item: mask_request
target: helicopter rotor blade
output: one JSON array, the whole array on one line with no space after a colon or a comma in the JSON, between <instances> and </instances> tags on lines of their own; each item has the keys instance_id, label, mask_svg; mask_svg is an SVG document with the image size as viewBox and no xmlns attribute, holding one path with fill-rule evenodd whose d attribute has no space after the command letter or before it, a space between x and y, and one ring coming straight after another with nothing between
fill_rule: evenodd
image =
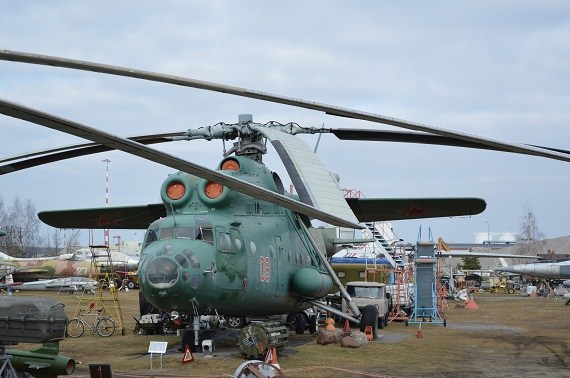
<instances>
[{"instance_id":1,"label":"helicopter rotor blade","mask_svg":"<svg viewBox=\"0 0 570 378\"><path fill-rule=\"evenodd\" d=\"M219 183L229 188L265 201L270 202L315 219L337 226L360 229L362 226L319 210L313 207L279 194L227 175L223 173L206 168L177 157L151 148L135 141L119 137L109 133L46 113L15 103L0 99L0 113L56 130L90 140L94 142L138 156L146 159L202 178L211 181Z\"/></svg>"},{"instance_id":2,"label":"helicopter rotor blade","mask_svg":"<svg viewBox=\"0 0 570 378\"><path fill-rule=\"evenodd\" d=\"M570 155L553 150L499 140L432 126L367 112L290 97L221 84L217 83L123 67L58 57L5 50L0 50L0 59L4 60L51 66L55 66L127 77L172 84L229 94L297 107L325 112L327 114L385 124L410 130L424 132L483 145L517 153L542 157L569 162Z\"/></svg>"},{"instance_id":3,"label":"helicopter rotor blade","mask_svg":"<svg viewBox=\"0 0 570 378\"><path fill-rule=\"evenodd\" d=\"M73 158L112 150L114 149L97 143L82 143L49 149L23 154L1 159L0 163L9 163L0 166L0 175L38 166L54 162ZM183 135L185 132L173 132L167 133L153 134L130 137L126 138L145 145L168 142L174 141L170 138Z\"/></svg>"},{"instance_id":4,"label":"helicopter rotor blade","mask_svg":"<svg viewBox=\"0 0 570 378\"><path fill-rule=\"evenodd\" d=\"M339 139L343 140L366 141L377 141L439 145L479 149L492 150L504 152L516 152L503 148L495 147L479 143L466 141L438 135L415 132L382 130L360 129L336 128L338 129L327 129ZM543 146L529 144L525 144L525 146L533 147L557 152L570 155L570 150L561 149Z\"/></svg>"}]
</instances>

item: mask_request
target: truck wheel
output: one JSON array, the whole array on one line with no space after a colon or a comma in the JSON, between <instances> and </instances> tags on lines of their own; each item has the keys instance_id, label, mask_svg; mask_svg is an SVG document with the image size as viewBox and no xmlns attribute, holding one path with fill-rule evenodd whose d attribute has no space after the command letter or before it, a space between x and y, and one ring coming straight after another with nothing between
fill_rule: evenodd
<instances>
[{"instance_id":1,"label":"truck wheel","mask_svg":"<svg viewBox=\"0 0 570 378\"><path fill-rule=\"evenodd\" d=\"M363 308L361 312L360 331L364 333L367 326L372 326L373 338L375 339L377 338L378 322L378 308L374 305L368 305Z\"/></svg>"},{"instance_id":2,"label":"truck wheel","mask_svg":"<svg viewBox=\"0 0 570 378\"><path fill-rule=\"evenodd\" d=\"M295 325L295 333L298 334L304 334L305 327L306 325L306 321L305 317L302 313L298 313L300 314L297 314Z\"/></svg>"},{"instance_id":3,"label":"truck wheel","mask_svg":"<svg viewBox=\"0 0 570 378\"><path fill-rule=\"evenodd\" d=\"M308 327L310 335L311 334L313 334L317 332L318 324L317 316L315 315L311 315L309 318L309 327Z\"/></svg>"}]
</instances>

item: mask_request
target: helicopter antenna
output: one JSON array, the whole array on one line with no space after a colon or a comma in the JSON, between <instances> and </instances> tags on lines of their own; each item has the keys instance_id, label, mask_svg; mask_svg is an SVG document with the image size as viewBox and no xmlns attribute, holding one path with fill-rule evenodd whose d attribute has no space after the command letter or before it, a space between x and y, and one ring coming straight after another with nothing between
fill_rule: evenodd
<instances>
[{"instance_id":1,"label":"helicopter antenna","mask_svg":"<svg viewBox=\"0 0 570 378\"><path fill-rule=\"evenodd\" d=\"M171 211L174 222L174 227L176 228L177 226L175 214L173 207L173 205L174 204L170 203Z\"/></svg>"}]
</instances>

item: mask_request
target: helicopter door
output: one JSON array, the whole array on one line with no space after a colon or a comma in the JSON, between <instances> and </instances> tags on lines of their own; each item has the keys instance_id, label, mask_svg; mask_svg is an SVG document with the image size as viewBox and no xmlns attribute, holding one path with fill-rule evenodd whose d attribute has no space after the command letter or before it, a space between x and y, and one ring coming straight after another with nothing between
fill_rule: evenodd
<instances>
[{"instance_id":1,"label":"helicopter door","mask_svg":"<svg viewBox=\"0 0 570 378\"><path fill-rule=\"evenodd\" d=\"M238 229L233 228L232 227L228 233L223 227L216 227L217 245L218 253L216 255L216 262L219 272L225 272L229 280L229 286L242 289L242 279L247 276L247 269L244 242Z\"/></svg>"}]
</instances>

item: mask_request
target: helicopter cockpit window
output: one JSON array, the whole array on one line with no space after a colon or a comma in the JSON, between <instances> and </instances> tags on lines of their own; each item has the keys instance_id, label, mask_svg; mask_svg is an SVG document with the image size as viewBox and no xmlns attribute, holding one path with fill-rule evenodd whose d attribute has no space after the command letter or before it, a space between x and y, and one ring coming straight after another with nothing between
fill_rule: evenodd
<instances>
[{"instance_id":1,"label":"helicopter cockpit window","mask_svg":"<svg viewBox=\"0 0 570 378\"><path fill-rule=\"evenodd\" d=\"M178 238L182 238L194 240L197 240L199 235L199 229L195 227L180 227L176 229L176 237Z\"/></svg>"},{"instance_id":2,"label":"helicopter cockpit window","mask_svg":"<svg viewBox=\"0 0 570 378\"><path fill-rule=\"evenodd\" d=\"M146 233L143 245L143 248L156 241L159 239L160 229L160 224L162 223L162 219L159 219L151 224L148 229Z\"/></svg>"},{"instance_id":3,"label":"helicopter cockpit window","mask_svg":"<svg viewBox=\"0 0 570 378\"><path fill-rule=\"evenodd\" d=\"M198 240L202 240L211 244L213 244L213 227L211 222L205 218L199 217L195 217L196 225L197 230L198 228L198 234L196 238Z\"/></svg>"},{"instance_id":4,"label":"helicopter cockpit window","mask_svg":"<svg viewBox=\"0 0 570 378\"><path fill-rule=\"evenodd\" d=\"M162 228L160 231L160 240L173 237L174 232L174 228L170 227L168 228Z\"/></svg>"},{"instance_id":5,"label":"helicopter cockpit window","mask_svg":"<svg viewBox=\"0 0 570 378\"><path fill-rule=\"evenodd\" d=\"M202 228L201 230L201 234L202 240L211 244L213 244L213 232L212 228Z\"/></svg>"},{"instance_id":6,"label":"helicopter cockpit window","mask_svg":"<svg viewBox=\"0 0 570 378\"><path fill-rule=\"evenodd\" d=\"M222 252L231 252L232 250L231 240L229 234L228 234L224 232L220 232L219 234L218 232L218 238L219 250Z\"/></svg>"}]
</instances>

